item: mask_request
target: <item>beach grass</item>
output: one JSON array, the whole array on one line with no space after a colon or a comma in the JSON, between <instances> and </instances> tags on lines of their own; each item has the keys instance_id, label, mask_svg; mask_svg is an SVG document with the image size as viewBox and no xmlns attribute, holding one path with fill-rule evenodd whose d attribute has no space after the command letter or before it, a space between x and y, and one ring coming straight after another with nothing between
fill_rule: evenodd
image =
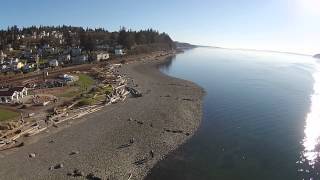
<instances>
[{"instance_id":1,"label":"beach grass","mask_svg":"<svg viewBox=\"0 0 320 180\"><path fill-rule=\"evenodd\" d=\"M12 119L13 119L19 116L19 112L18 114L17 112L6 109L0 108L0 122L2 121L6 121Z\"/></svg>"}]
</instances>

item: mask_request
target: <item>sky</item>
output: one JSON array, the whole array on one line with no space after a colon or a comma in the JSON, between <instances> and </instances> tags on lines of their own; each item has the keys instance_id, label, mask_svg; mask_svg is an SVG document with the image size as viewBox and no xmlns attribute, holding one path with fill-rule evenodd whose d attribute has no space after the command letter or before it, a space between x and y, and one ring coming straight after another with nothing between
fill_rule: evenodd
<instances>
[{"instance_id":1,"label":"sky","mask_svg":"<svg viewBox=\"0 0 320 180\"><path fill-rule=\"evenodd\" d=\"M118 0L114 1L106 0L11 0L1 2L0 19L0 28L4 29L9 26L16 25L23 27L34 25L60 25L64 24L68 25L90 27L102 27L112 31L119 30L121 25L134 30L152 28L167 33L175 40L194 44L232 48L268 50L282 51L309 54L313 54L320 53L320 0L160 0Z\"/></svg>"}]
</instances>

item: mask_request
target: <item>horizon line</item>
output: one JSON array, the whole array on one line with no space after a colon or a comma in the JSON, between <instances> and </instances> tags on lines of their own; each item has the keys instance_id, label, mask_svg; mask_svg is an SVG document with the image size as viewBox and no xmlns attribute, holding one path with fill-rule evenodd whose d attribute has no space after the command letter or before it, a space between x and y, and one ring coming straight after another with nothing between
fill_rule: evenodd
<instances>
[{"instance_id":1,"label":"horizon line","mask_svg":"<svg viewBox=\"0 0 320 180\"><path fill-rule=\"evenodd\" d=\"M260 49L244 48L234 48L224 47L208 45L196 45L194 46L201 47L213 48L222 49L232 50L249 51L253 51L264 52L277 53L288 54L304 56L311 56L311 57L317 54L311 54L295 52L286 51L274 50Z\"/></svg>"}]
</instances>

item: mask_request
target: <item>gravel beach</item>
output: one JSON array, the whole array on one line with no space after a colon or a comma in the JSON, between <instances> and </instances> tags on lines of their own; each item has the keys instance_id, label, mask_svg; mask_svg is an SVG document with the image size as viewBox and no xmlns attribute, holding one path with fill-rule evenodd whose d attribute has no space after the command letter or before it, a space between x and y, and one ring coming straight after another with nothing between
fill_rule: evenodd
<instances>
[{"instance_id":1,"label":"gravel beach","mask_svg":"<svg viewBox=\"0 0 320 180\"><path fill-rule=\"evenodd\" d=\"M0 152L0 179L8 180L13 179L74 179L76 175L78 179L95 179L93 178L127 180L132 175L131 179L143 179L151 168L168 153L175 149L193 135L200 124L202 113L202 98L204 94L203 90L195 84L191 82L167 76L160 72L157 67L168 60L164 57L158 59L131 62L123 66L120 71L133 79L134 84L138 84L136 88L144 95L139 98L128 98L123 102L108 106L102 110L84 117L64 124L56 128L51 128L49 133L43 133L26 141L26 145L18 149L14 149L9 152Z\"/></svg>"}]
</instances>

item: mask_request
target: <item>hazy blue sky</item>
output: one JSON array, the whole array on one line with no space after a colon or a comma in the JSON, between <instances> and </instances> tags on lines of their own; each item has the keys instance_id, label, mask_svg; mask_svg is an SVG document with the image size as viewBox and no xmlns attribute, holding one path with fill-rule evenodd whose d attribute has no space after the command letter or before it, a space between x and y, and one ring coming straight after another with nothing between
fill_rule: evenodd
<instances>
[{"instance_id":1,"label":"hazy blue sky","mask_svg":"<svg viewBox=\"0 0 320 180\"><path fill-rule=\"evenodd\" d=\"M124 26L134 29L152 28L169 33L174 40L183 41L197 44L237 48L247 48L288 51L306 53L320 53L320 0L160 0L69 0L6 0L1 2L0 19L0 27L5 28L11 25L25 26L36 25L58 25L63 24L79 26L100 27L104 27L110 30L118 30L120 26Z\"/></svg>"}]
</instances>

